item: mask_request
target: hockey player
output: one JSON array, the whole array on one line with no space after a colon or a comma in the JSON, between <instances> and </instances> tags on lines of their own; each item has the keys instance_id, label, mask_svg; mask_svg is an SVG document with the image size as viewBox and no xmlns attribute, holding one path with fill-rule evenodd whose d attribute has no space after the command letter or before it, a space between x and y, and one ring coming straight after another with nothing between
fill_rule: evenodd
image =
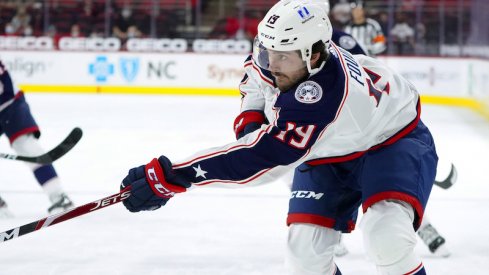
<instances>
[{"instance_id":1,"label":"hockey player","mask_svg":"<svg viewBox=\"0 0 489 275\"><path fill-rule=\"evenodd\" d=\"M38 141L41 133L31 113L22 91L17 88L5 66L0 59L0 135L6 134L10 142L12 148L20 155L39 155L45 153ZM61 212L73 206L72 202L64 192L61 187L60 181L53 166L27 163L34 175L40 185L49 198L51 205L47 211L51 214ZM0 216L12 216L11 212L8 210L6 202L0 198Z\"/></svg>"},{"instance_id":2,"label":"hockey player","mask_svg":"<svg viewBox=\"0 0 489 275\"><path fill-rule=\"evenodd\" d=\"M431 252L437 256L446 257L450 256L450 252L445 245L446 241L445 239L429 221L429 219L425 216L419 230L417 231L418 235ZM339 46L353 54L359 54L368 55L366 51L362 47L351 35L339 30L333 28L332 41ZM324 10L326 14L330 14L330 5L329 0L303 0L304 4L308 2L319 5ZM335 256L341 256L346 255L348 251L341 238L339 243L335 248ZM235 133L237 138L254 131L261 126L254 123L254 127L248 127L247 131L243 131L240 133ZM451 168L455 170L455 167Z\"/></svg>"},{"instance_id":3,"label":"hockey player","mask_svg":"<svg viewBox=\"0 0 489 275\"><path fill-rule=\"evenodd\" d=\"M419 94L410 83L378 61L367 56L353 55L331 43L332 29L327 15L318 5L297 1L282 1L273 6L259 25L252 57L244 63L247 75L240 84L242 92L265 98L260 106L248 106L253 100L245 96L242 103L251 110L265 110L249 118L243 117L237 128L247 124L245 119L252 119L262 125L259 129L228 145L203 151L182 161L172 163L167 157L161 156L144 165L131 169L121 183L120 189L131 189L131 195L122 203L131 212L158 209L174 196L190 188L211 185L228 187L260 184L275 180L296 166L287 221L289 232L287 247L287 262L291 274L341 274L334 261L333 250L342 232L351 232L355 227L358 209L361 204L364 213L361 224L366 250L374 262L380 274L426 274L422 262L415 254L416 230L420 225L436 172L437 156L430 132L420 119ZM266 117L270 124L262 124ZM256 79L261 79L260 83L252 83Z\"/></svg>"}]
</instances>

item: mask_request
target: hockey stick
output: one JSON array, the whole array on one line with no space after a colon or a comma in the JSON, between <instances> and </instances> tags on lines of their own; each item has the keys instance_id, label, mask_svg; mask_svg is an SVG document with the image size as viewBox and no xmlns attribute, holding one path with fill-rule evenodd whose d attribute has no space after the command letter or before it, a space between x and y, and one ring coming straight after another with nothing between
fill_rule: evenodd
<instances>
[{"instance_id":1,"label":"hockey stick","mask_svg":"<svg viewBox=\"0 0 489 275\"><path fill-rule=\"evenodd\" d=\"M120 202L126 199L130 196L130 191L131 187L129 185L119 193L104 198L75 208L70 210L65 211L61 213L53 215L47 217L6 231L0 233L0 242L5 242L21 236L61 222L95 211Z\"/></svg>"},{"instance_id":2,"label":"hockey stick","mask_svg":"<svg viewBox=\"0 0 489 275\"><path fill-rule=\"evenodd\" d=\"M46 153L39 156L35 156L31 157L27 156L20 156L3 153L0 153L0 158L13 160L17 160L41 164L49 164L53 162L61 157L73 148L78 142L81 138L83 133L80 128L76 127L70 133L61 143L50 151Z\"/></svg>"},{"instance_id":3,"label":"hockey stick","mask_svg":"<svg viewBox=\"0 0 489 275\"><path fill-rule=\"evenodd\" d=\"M456 169L454 165L452 163L451 165L451 169L449 174L445 180L441 181L436 181L435 179L434 184L444 189L448 189L449 188L456 182L458 174Z\"/></svg>"}]
</instances>

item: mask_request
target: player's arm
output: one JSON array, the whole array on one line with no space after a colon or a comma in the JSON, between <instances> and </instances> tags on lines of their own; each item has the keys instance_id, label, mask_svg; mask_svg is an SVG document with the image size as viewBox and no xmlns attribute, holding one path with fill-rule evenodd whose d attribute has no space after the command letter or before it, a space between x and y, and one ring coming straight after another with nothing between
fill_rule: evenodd
<instances>
[{"instance_id":1,"label":"player's arm","mask_svg":"<svg viewBox=\"0 0 489 275\"><path fill-rule=\"evenodd\" d=\"M240 93L242 97L241 111L234 121L233 128L237 139L256 130L262 126L260 125L267 123L264 111L266 99L265 98L263 89L267 86L273 87L273 81L266 76L262 75L263 73L253 62L250 55L246 60L244 65L245 69L245 75L239 86Z\"/></svg>"},{"instance_id":2,"label":"player's arm","mask_svg":"<svg viewBox=\"0 0 489 275\"><path fill-rule=\"evenodd\" d=\"M333 121L338 105L331 108L320 104L314 107L302 103L302 106L281 111L275 125L264 125L258 130L234 142L227 145L202 151L183 161L171 163L165 156L155 159L145 166L141 166L130 170L121 187L131 186L133 195L123 202L130 211L153 210L163 205L177 193L183 192L190 187L207 186L235 187L255 185L271 181L278 178L293 167L307 160L312 151L313 146L329 122ZM333 114L332 118L327 116Z\"/></svg>"}]
</instances>

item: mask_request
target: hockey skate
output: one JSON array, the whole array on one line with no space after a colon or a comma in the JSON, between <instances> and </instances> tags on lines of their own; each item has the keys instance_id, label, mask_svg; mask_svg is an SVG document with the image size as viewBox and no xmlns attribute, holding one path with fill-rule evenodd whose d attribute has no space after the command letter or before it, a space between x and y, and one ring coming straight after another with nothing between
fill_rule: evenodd
<instances>
[{"instance_id":1,"label":"hockey skate","mask_svg":"<svg viewBox=\"0 0 489 275\"><path fill-rule=\"evenodd\" d=\"M13 215L9 210L7 205L5 201L0 197L0 219L5 218L9 218L13 217Z\"/></svg>"},{"instance_id":2,"label":"hockey skate","mask_svg":"<svg viewBox=\"0 0 489 275\"><path fill-rule=\"evenodd\" d=\"M69 199L67 195L63 193L59 193L61 194L55 194L50 196L50 200L52 204L48 209L49 214L55 214L60 213L74 207L74 206L73 202Z\"/></svg>"},{"instance_id":3,"label":"hockey skate","mask_svg":"<svg viewBox=\"0 0 489 275\"><path fill-rule=\"evenodd\" d=\"M428 247L431 253L437 256L445 257L449 257L451 253L446 247L445 240L437 231L432 225L428 223L428 224L423 227L419 229L417 233L423 241Z\"/></svg>"}]
</instances>

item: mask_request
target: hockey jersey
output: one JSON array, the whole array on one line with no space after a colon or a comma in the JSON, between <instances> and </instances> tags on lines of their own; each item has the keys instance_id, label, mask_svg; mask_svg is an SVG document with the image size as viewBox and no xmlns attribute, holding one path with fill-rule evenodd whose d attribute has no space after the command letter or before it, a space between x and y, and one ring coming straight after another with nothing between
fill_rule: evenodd
<instances>
[{"instance_id":1,"label":"hockey jersey","mask_svg":"<svg viewBox=\"0 0 489 275\"><path fill-rule=\"evenodd\" d=\"M0 112L6 109L7 107L13 103L15 99L20 97L22 94L13 82L6 68L0 59Z\"/></svg>"},{"instance_id":2,"label":"hockey jersey","mask_svg":"<svg viewBox=\"0 0 489 275\"><path fill-rule=\"evenodd\" d=\"M284 92L279 91L274 84L274 79L267 71L260 69L250 57L244 63L246 74L240 86L240 90L243 95L242 110L258 110L264 112L269 123L233 143L220 147L202 151L187 159L173 164L175 174L183 177L197 186L211 185L230 186L237 186L258 184L274 180L303 162L314 165L347 161L361 156L370 150L389 145L407 134L416 127L420 113L419 96L415 88L406 80L375 59L361 55L353 55L331 43L329 58L316 73Z\"/></svg>"}]
</instances>

